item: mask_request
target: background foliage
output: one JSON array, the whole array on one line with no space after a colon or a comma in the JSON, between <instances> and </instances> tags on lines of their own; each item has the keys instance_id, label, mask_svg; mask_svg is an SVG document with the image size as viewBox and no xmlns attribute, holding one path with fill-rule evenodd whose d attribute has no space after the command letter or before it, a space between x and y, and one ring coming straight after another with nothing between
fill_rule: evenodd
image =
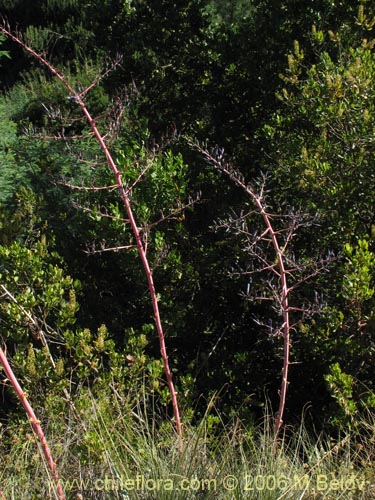
<instances>
[{"instance_id":1,"label":"background foliage","mask_svg":"<svg viewBox=\"0 0 375 500\"><path fill-rule=\"evenodd\" d=\"M120 53L122 60L87 96L88 105L103 132L111 131L108 141L129 188L155 276L173 370L187 415L201 415L213 394L226 417L239 413L249 424L262 414L266 396L276 405L281 366L282 342L258 323L272 324L276 315L267 302L250 301L248 277L236 272L252 262L241 238L225 229L224 221L254 209L232 184L206 165L185 137L206 142L228 156L249 181L266 173L269 209L282 216L296 209L314 218L314 225L300 229L292 251L305 262L328 255L335 256L327 270L299 288L298 301L318 303L320 313L312 318L296 317L287 408L291 423L308 404L317 424L334 430L353 423L364 407L373 407L374 325L374 120L375 106L374 11L369 1L276 2L269 0L246 2L190 0L182 2L47 0L38 2L0 1L0 12L79 87L83 89ZM145 381L151 400L168 403L145 281L135 249L113 251L109 248L135 245L115 191L90 189L113 184L89 131L61 86L7 40L1 46L11 57L1 59L0 136L1 282L48 333L56 368L52 367L21 309L4 294L2 298L0 331L19 373L38 402L55 413L69 379L76 395L82 387L96 387L98 396L105 399L106 387L114 384L120 393L131 392ZM251 283L262 294L266 283L256 274ZM254 235L263 232L257 217L252 218ZM4 418L14 413L13 403L4 410Z\"/></svg>"}]
</instances>

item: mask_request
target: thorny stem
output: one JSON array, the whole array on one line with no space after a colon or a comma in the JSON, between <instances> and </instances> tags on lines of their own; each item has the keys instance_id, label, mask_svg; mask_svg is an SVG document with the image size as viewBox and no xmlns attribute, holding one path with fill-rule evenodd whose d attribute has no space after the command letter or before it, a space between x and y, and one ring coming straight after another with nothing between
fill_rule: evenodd
<instances>
[{"instance_id":1,"label":"thorny stem","mask_svg":"<svg viewBox=\"0 0 375 500\"><path fill-rule=\"evenodd\" d=\"M176 428L180 443L180 448L182 451L182 427L177 396L169 364L165 341L165 336L161 321L157 295L156 292L152 272L148 260L139 229L134 216L127 191L123 183L121 175L105 142L87 108L84 101L62 74L57 71L45 58L23 42L20 38L9 31L1 24L0 29L4 34L22 47L43 65L64 85L73 101L80 107L82 112L86 118L106 158L108 164L114 175L121 199L125 208L133 233L141 260L147 279L153 310L155 323L158 334L161 354L163 361L166 378L171 397Z\"/></svg>"},{"instance_id":2,"label":"thorny stem","mask_svg":"<svg viewBox=\"0 0 375 500\"><path fill-rule=\"evenodd\" d=\"M274 425L274 452L276 452L279 432L283 423L283 417L286 400L286 395L288 384L288 373L290 361L290 322L288 296L290 291L287 279L287 271L284 261L283 251L280 247L278 239L278 232L274 230L271 220L272 215L268 213L262 199L262 193L258 196L251 186L246 184L228 165L223 164L207 151L198 146L196 146L201 153L205 156L210 163L215 165L220 170L226 174L234 183L248 194L255 204L260 215L262 216L266 229L262 235L269 234L276 256L276 265L270 265L266 261L267 267L264 269L271 269L277 266L279 271L276 273L280 280L281 289L280 300L283 322L282 326L283 346L283 359L282 378L280 392L279 406Z\"/></svg>"},{"instance_id":3,"label":"thorny stem","mask_svg":"<svg viewBox=\"0 0 375 500\"><path fill-rule=\"evenodd\" d=\"M27 399L26 395L23 391L8 361L5 353L1 347L0 349L0 362L3 367L7 377L15 390L29 418L31 426L35 434L38 438L41 444L41 448L56 487L59 500L66 500L66 498L60 482L56 465L52 457L51 452L44 433L40 424L40 422L37 418L30 404Z\"/></svg>"},{"instance_id":4,"label":"thorny stem","mask_svg":"<svg viewBox=\"0 0 375 500\"><path fill-rule=\"evenodd\" d=\"M274 440L274 449L276 449L278 436L283 422L283 416L286 400L286 395L288 384L288 374L290 354L290 329L289 306L288 299L289 289L287 279L287 274L284 262L283 252L281 251L276 232L273 228L269 214L265 210L261 197L256 195L252 188L244 183L233 175L225 166L222 170L240 187L245 190L253 200L259 211L268 230L277 259L277 265L279 269L279 275L281 287L281 296L280 301L283 320L282 331L283 339L284 343L283 348L283 357L282 380L281 384L279 406L275 421L274 428L275 435Z\"/></svg>"}]
</instances>

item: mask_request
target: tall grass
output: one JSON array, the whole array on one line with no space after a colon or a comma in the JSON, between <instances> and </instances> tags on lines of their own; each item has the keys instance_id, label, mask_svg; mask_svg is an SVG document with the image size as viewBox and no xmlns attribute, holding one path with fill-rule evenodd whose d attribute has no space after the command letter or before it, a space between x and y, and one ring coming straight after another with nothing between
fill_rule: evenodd
<instances>
[{"instance_id":1,"label":"tall grass","mask_svg":"<svg viewBox=\"0 0 375 500\"><path fill-rule=\"evenodd\" d=\"M266 416L259 426L248 429L238 420L229 424L219 423L212 427L212 417L206 415L198 425L184 424L184 453L180 452L178 436L172 423L162 422L155 409L151 416L143 410L144 404L130 413L121 411L121 403L99 402L91 398L84 411L80 411L80 422L72 414L64 416L59 425L64 421L65 429L52 424L46 427L58 464L66 494L69 499L101 500L105 499L124 500L191 500L195 499L242 500L315 500L319 499L366 500L375 499L375 423L370 414L361 424L361 432L354 437L349 432L335 440L311 435L302 423L298 429L286 429L276 453L274 449L273 419ZM27 424L2 430L0 482L5 499L41 499L56 498L53 482L48 480L45 468L41 462L32 438L27 432Z\"/></svg>"}]
</instances>

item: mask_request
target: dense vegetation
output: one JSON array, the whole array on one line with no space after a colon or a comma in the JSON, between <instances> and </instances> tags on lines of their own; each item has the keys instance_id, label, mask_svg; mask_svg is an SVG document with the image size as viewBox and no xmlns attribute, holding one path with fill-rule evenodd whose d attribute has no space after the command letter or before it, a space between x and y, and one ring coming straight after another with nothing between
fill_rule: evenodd
<instances>
[{"instance_id":1,"label":"dense vegetation","mask_svg":"<svg viewBox=\"0 0 375 500\"><path fill-rule=\"evenodd\" d=\"M290 272L291 355L285 421L294 426L306 410L311 427L324 432L328 440L349 430L359 441L363 436L363 420L375 407L375 193L375 10L370 1L187 0L183 1L83 0L0 0L0 12L12 28L24 33L24 41L51 62L82 95L124 178L154 277L171 367L186 428L214 447L229 434L215 442L217 427L239 417L241 431L251 435L269 402L270 413L277 411L283 358L282 325L277 275L273 271L277 262L254 202L222 169L223 162L259 193L264 190L264 206L273 219ZM1 39L0 108L0 334L15 371L34 406L56 437L73 418L70 453L83 463L100 463L105 440L96 429L108 429L117 418L125 430L136 414L155 418L161 428L173 415L145 276L113 177L87 123L82 118L79 107L59 81L9 39ZM4 455L27 441L28 429L11 387L5 379L0 417L4 426ZM204 438L198 433L202 417L208 427ZM94 402L97 413L93 422L89 417ZM85 440L75 439L82 427ZM207 416L207 406L216 412Z\"/></svg>"}]
</instances>

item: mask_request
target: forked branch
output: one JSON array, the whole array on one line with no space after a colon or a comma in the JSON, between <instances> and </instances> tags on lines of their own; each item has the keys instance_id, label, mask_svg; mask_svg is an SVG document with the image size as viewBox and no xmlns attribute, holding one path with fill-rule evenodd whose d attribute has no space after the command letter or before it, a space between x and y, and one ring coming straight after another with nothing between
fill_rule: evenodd
<instances>
[{"instance_id":1,"label":"forked branch","mask_svg":"<svg viewBox=\"0 0 375 500\"><path fill-rule=\"evenodd\" d=\"M266 235L272 244L276 260L276 264L269 262L261 256L258 255L265 265L265 269L273 271L276 275L280 284L280 291L278 295L278 301L281 307L282 325L280 329L283 339L283 358L282 379L280 393L279 406L274 425L275 440L274 442L276 448L278 436L283 422L283 417L286 400L286 395L288 384L288 373L290 361L290 335L291 331L289 309L289 302L288 298L290 290L288 283L288 269L286 268L285 259L282 248L279 242L279 231L275 229L272 220L272 215L267 211L264 199L264 184L263 182L260 194L256 193L252 185L246 184L241 174L230 166L223 158L223 151L218 155L211 153L206 149L196 144L193 144L209 163L225 174L239 187L247 193L255 205L257 211L261 216L266 228L262 234L261 239Z\"/></svg>"},{"instance_id":2,"label":"forked branch","mask_svg":"<svg viewBox=\"0 0 375 500\"><path fill-rule=\"evenodd\" d=\"M155 323L159 339L160 349L169 390L171 397L176 428L180 441L180 446L182 446L182 426L180 416L177 396L169 364L165 341L165 337L161 320L157 296L155 288L153 276L146 253L140 231L134 216L129 196L129 192L123 182L121 174L105 142L104 136L100 133L94 120L85 104L84 97L81 92L75 90L66 77L55 68L51 64L45 57L34 50L23 41L21 36L13 33L5 27L3 22L0 26L0 31L19 45L29 54L36 59L56 78L60 81L69 93L69 99L77 104L88 123L106 159L108 165L114 175L119 194L126 211L127 217L131 226L141 260L147 279L153 310ZM89 90L88 87L85 92Z\"/></svg>"},{"instance_id":3,"label":"forked branch","mask_svg":"<svg viewBox=\"0 0 375 500\"><path fill-rule=\"evenodd\" d=\"M236 218L230 217L228 222L220 221L220 228L233 228L235 234L244 238L246 242L245 250L260 264L260 268L247 269L232 274L250 275L250 279L247 289L248 296L252 280L251 276L256 273L267 273L270 277L267 283L267 287L270 294L265 295L263 289L259 295L255 295L255 300L272 301L276 306L277 311L281 318L281 325L273 329L271 320L269 325L262 325L269 329L271 334L283 337L283 358L282 379L279 394L279 405L274 424L274 450L276 451L286 403L286 395L289 382L288 377L290 361L291 333L295 327L291 322L290 316L293 311L310 316L321 311L320 304L316 301L307 307L290 307L291 292L295 292L299 286L325 271L330 263L335 259L333 253L329 252L327 257L307 262L298 262L291 248L291 242L301 227L307 227L315 223L316 219L292 210L288 214L282 215L272 213L266 202L265 191L266 183L264 177L257 188L245 181L243 175L226 160L222 149L217 149L212 152L196 143L191 143L203 156L207 162L225 174L240 188L247 193L256 209ZM246 219L256 211L262 218L265 229L254 233L248 229ZM280 229L280 221L286 222Z\"/></svg>"}]
</instances>

